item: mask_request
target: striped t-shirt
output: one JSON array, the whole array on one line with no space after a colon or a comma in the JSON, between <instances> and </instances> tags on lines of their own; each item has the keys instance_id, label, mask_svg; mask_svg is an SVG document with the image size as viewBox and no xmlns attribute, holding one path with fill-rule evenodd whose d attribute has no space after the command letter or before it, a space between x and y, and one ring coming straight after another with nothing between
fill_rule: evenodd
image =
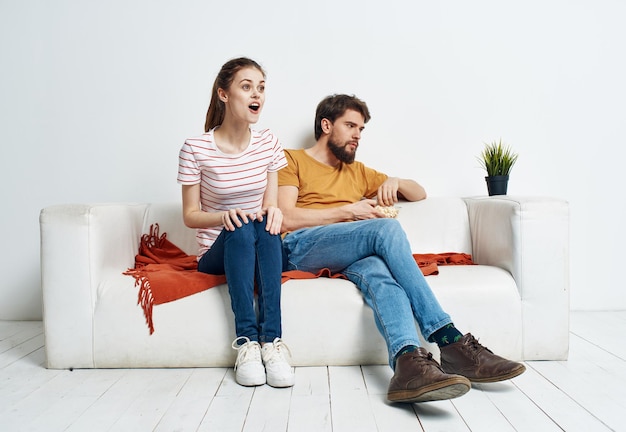
<instances>
[{"instance_id":1,"label":"striped t-shirt","mask_svg":"<svg viewBox=\"0 0 626 432\"><path fill-rule=\"evenodd\" d=\"M217 148L214 138L214 129L199 137L187 139L179 152L178 183L182 185L191 185L200 184L201 210L208 212L218 212L240 207L246 213L258 212L262 207L264 193L266 189L268 172L276 172L287 165L282 146L269 129L259 131L251 130L251 138L249 146L240 154L225 154ZM223 229L222 225L198 230L196 235L200 249L198 254L199 258L209 249Z\"/></svg>"}]
</instances>

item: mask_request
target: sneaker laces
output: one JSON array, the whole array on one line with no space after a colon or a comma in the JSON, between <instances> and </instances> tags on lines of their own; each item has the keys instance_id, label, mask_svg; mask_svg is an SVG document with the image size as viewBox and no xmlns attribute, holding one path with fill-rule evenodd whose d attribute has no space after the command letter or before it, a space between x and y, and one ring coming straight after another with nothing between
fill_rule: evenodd
<instances>
[{"instance_id":1,"label":"sneaker laces","mask_svg":"<svg viewBox=\"0 0 626 432\"><path fill-rule=\"evenodd\" d=\"M267 356L263 356L265 363L284 362L286 361L284 355L285 351L291 358L291 352L288 346L281 339L277 337L270 345L266 344L263 346L264 350L268 353L266 360L265 357Z\"/></svg>"},{"instance_id":2,"label":"sneaker laces","mask_svg":"<svg viewBox=\"0 0 626 432\"><path fill-rule=\"evenodd\" d=\"M252 341L246 337L238 337L233 341L231 345L233 349L237 350L238 352L234 368L236 370L239 365L245 363L252 361L257 362L261 362L261 353L258 342ZM240 339L244 341L244 344L239 344Z\"/></svg>"}]
</instances>

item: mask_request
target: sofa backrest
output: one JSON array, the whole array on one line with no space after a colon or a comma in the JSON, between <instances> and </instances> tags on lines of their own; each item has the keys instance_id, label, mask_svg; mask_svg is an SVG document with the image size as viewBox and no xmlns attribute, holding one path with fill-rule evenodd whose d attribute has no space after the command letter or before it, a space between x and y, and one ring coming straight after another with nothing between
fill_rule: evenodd
<instances>
[{"instance_id":1,"label":"sofa backrest","mask_svg":"<svg viewBox=\"0 0 626 432\"><path fill-rule=\"evenodd\" d=\"M438 253L453 252L472 253L468 214L467 207L463 199L454 197L435 197L417 202L400 202L396 206L399 210L398 219L406 231L413 253ZM158 223L160 233L167 233L167 238L176 245L189 254L197 254L198 248L195 237L195 230L185 227L182 218L181 203L154 203L147 206L143 224L143 232L148 233L152 224Z\"/></svg>"},{"instance_id":2,"label":"sofa backrest","mask_svg":"<svg viewBox=\"0 0 626 432\"><path fill-rule=\"evenodd\" d=\"M198 253L198 244L196 240L196 230L189 228L184 224L182 214L182 203L171 202L169 203L153 203L148 205L144 219L143 226L143 233L149 233L151 225L155 224L159 224L159 233L167 233L167 239L187 253L187 254L194 255Z\"/></svg>"},{"instance_id":3,"label":"sofa backrest","mask_svg":"<svg viewBox=\"0 0 626 432\"><path fill-rule=\"evenodd\" d=\"M401 202L396 205L400 210L397 217L407 234L413 253L438 253L455 252L472 254L472 245L467 206L462 198L452 197L433 197L417 202Z\"/></svg>"}]
</instances>

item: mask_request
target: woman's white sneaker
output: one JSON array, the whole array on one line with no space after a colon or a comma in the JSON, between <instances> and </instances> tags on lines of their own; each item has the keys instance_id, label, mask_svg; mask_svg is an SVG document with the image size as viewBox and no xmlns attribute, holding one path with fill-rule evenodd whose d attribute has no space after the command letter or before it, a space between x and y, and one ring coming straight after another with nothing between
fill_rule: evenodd
<instances>
[{"instance_id":1,"label":"woman's white sneaker","mask_svg":"<svg viewBox=\"0 0 626 432\"><path fill-rule=\"evenodd\" d=\"M238 351L237 357L234 368L235 372L235 379L237 383L243 386L258 386L266 383L266 376L265 369L262 362L261 349L259 342L251 341L246 337L239 337L232 342L232 348ZM244 339L244 343L239 346L238 342Z\"/></svg>"},{"instance_id":2,"label":"woman's white sneaker","mask_svg":"<svg viewBox=\"0 0 626 432\"><path fill-rule=\"evenodd\" d=\"M279 338L275 338L273 342L264 344L261 350L263 362L265 365L267 384L273 387L290 387L294 385L295 377L292 368L285 358L285 354L290 352L286 344Z\"/></svg>"}]
</instances>

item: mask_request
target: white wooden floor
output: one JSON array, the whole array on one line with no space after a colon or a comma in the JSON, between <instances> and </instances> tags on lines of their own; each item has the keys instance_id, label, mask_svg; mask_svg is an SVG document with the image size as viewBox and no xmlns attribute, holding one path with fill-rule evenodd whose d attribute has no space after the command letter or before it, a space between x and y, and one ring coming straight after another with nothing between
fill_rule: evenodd
<instances>
[{"instance_id":1,"label":"white wooden floor","mask_svg":"<svg viewBox=\"0 0 626 432\"><path fill-rule=\"evenodd\" d=\"M41 322L0 322L0 431L75 431L84 432L107 431L267 431L319 432L418 431L542 431L626 431L626 355L626 312L573 312L571 319L571 340L570 359L565 362L527 362L527 372L514 380L502 383L477 385L463 397L454 400L410 405L390 405L384 400L391 371L387 366L296 368L296 386L289 389L275 389L267 386L244 388L235 383L232 369L218 368L190 369L78 370L48 370L44 368L44 341Z\"/></svg>"}]
</instances>

